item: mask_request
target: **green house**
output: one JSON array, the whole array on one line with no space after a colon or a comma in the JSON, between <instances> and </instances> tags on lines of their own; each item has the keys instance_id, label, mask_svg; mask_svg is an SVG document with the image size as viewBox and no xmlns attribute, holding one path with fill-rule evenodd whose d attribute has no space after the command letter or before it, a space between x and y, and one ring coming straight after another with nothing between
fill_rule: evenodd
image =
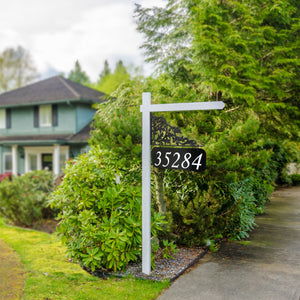
<instances>
[{"instance_id":1,"label":"green house","mask_svg":"<svg viewBox=\"0 0 300 300\"><path fill-rule=\"evenodd\" d=\"M34 170L51 169L56 175L60 174L62 168L66 160L87 151L90 127L95 111L92 104L103 102L105 97L103 93L74 82L59 76L56 76L18 89L0 94L0 173L12 172L14 175L21 174Z\"/></svg>"}]
</instances>

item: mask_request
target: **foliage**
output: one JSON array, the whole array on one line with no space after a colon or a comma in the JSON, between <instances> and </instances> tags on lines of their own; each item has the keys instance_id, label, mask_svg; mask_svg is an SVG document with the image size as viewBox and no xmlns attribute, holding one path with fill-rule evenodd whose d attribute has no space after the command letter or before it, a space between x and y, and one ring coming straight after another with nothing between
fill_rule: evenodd
<instances>
[{"instance_id":1,"label":"foliage","mask_svg":"<svg viewBox=\"0 0 300 300\"><path fill-rule=\"evenodd\" d=\"M264 2L258 1L212 1L168 0L166 7L143 8L138 4L135 11L138 30L145 35L143 46L148 61L156 62L157 70L161 72L149 88L154 99L160 103L173 102L192 102L221 100L225 102L226 110L220 112L178 113L169 113L164 115L170 124L180 127L185 135L196 140L203 145L207 155L207 170L202 174L191 174L170 170L166 170L164 180L170 230L172 235L178 242L191 245L200 244L207 238L224 235L242 238L247 236L247 232L254 227L254 215L261 212L275 183L289 183L292 179L284 172L286 164L296 160L297 155L294 150L299 144L299 58L297 52L299 48L299 8L294 0Z\"/></svg>"},{"instance_id":2,"label":"foliage","mask_svg":"<svg viewBox=\"0 0 300 300\"><path fill-rule=\"evenodd\" d=\"M76 60L74 68L74 70L71 70L68 76L68 80L69 79L80 84L86 85L90 83L90 80L88 76L85 71L83 71L81 66L78 60Z\"/></svg>"},{"instance_id":3,"label":"foliage","mask_svg":"<svg viewBox=\"0 0 300 300\"><path fill-rule=\"evenodd\" d=\"M126 180L127 174L118 168L109 151L104 150L94 147L88 154L80 156L77 160L69 163L65 170L65 176L62 183L52 195L51 206L61 211L58 216L60 220L58 231L68 250L68 255L86 267L94 271L95 268L117 270L125 268L130 261L136 261L140 255L141 251L141 187L139 182L128 184ZM160 214L154 213L152 223L152 231L154 235L160 230L164 222ZM117 183L116 174L121 176L121 183Z\"/></svg>"},{"instance_id":4,"label":"foliage","mask_svg":"<svg viewBox=\"0 0 300 300\"><path fill-rule=\"evenodd\" d=\"M34 222L38 221L44 218L52 217L54 212L47 207L47 196L53 189L53 176L51 172L44 170L42 171L33 171L22 176L14 177L11 182L8 178L0 182L0 213L5 219L11 223L22 226L32 226Z\"/></svg>"},{"instance_id":5,"label":"foliage","mask_svg":"<svg viewBox=\"0 0 300 300\"><path fill-rule=\"evenodd\" d=\"M300 186L300 174L292 174L291 177L292 184L296 186Z\"/></svg>"},{"instance_id":6,"label":"foliage","mask_svg":"<svg viewBox=\"0 0 300 300\"><path fill-rule=\"evenodd\" d=\"M15 227L4 225L0 217L0 238L10 245L17 252L25 266L26 276L23 299L75 299L82 300L89 299L93 300L102 299L155 299L163 289L169 285L168 281L160 282L156 282L131 278L118 279L110 278L103 280L89 274L82 269L78 264L70 263L65 257L66 248L61 245L56 236L32 230L25 230ZM0 265L0 279L12 273L12 278L16 278L13 273L14 269L9 270L5 269L2 275Z\"/></svg>"},{"instance_id":7,"label":"foliage","mask_svg":"<svg viewBox=\"0 0 300 300\"><path fill-rule=\"evenodd\" d=\"M159 242L159 240L154 238L152 238L151 243L151 267L153 271L155 268L155 264L156 260L163 258L164 259L174 259L173 255L176 254L179 250L172 240L172 243L167 240L162 240L162 242Z\"/></svg>"},{"instance_id":8,"label":"foliage","mask_svg":"<svg viewBox=\"0 0 300 300\"><path fill-rule=\"evenodd\" d=\"M123 64L122 60L119 60L116 65L114 72L111 72L107 61L105 61L104 70L101 72L100 77L98 83L97 83L91 86L109 95L117 89L121 84L126 82L130 80L131 76L127 69Z\"/></svg>"},{"instance_id":9,"label":"foliage","mask_svg":"<svg viewBox=\"0 0 300 300\"><path fill-rule=\"evenodd\" d=\"M102 103L97 106L98 110L94 116L93 125L94 130L92 131L90 143L93 146L100 144L102 149L106 149L107 151L111 151L111 155L115 156L115 163L131 172L135 179L140 181L140 171L142 134L141 121L141 117L139 109L141 102L142 84L138 82L130 81L123 84L112 94L113 98L109 101Z\"/></svg>"},{"instance_id":10,"label":"foliage","mask_svg":"<svg viewBox=\"0 0 300 300\"><path fill-rule=\"evenodd\" d=\"M103 80L107 75L111 74L111 72L108 61L106 60L105 59L104 66L104 67L102 71L99 76L99 81Z\"/></svg>"},{"instance_id":11,"label":"foliage","mask_svg":"<svg viewBox=\"0 0 300 300\"><path fill-rule=\"evenodd\" d=\"M135 13L139 31L145 35L145 41L143 47L148 60L156 62L159 69L167 72L170 78L176 84L185 84L185 93L193 92L204 100L221 100L225 101L227 109L248 108L253 108L263 124L261 130L285 139L299 139L299 77L299 59L298 55L299 43L299 8L294 0L275 0L267 3L260 1L211 1L169 0L165 8L144 8L137 6Z\"/></svg>"},{"instance_id":12,"label":"foliage","mask_svg":"<svg viewBox=\"0 0 300 300\"><path fill-rule=\"evenodd\" d=\"M263 212L264 206L273 188L274 182L285 176L282 172L287 163L296 159L297 152L291 141L278 144L265 136L261 131L261 122L258 116L250 109L242 111L237 110L209 113L168 113L164 115L170 124L181 127L185 135L195 139L205 144L204 148L207 153L207 170L203 173L188 173L180 171L166 170L164 180L164 186L168 212L167 216L169 223L165 229L170 232L164 234L180 243L187 245L201 245L206 238L213 238L220 235L233 236L239 239L247 236L248 232L253 228L255 214ZM110 150L113 159L118 166L130 174L125 180L132 182L140 182L141 136L141 128L139 108L142 89L151 87L153 100L161 102L166 99L166 95L161 95L164 76L154 80L145 80L142 86L139 82L132 82L120 87L115 94L116 98L105 104L100 105L94 121L95 128L93 132L91 141L92 145L100 144L102 148ZM184 101L192 101L196 96L192 93L186 93L184 85L180 85L172 90L174 98Z\"/></svg>"},{"instance_id":13,"label":"foliage","mask_svg":"<svg viewBox=\"0 0 300 300\"><path fill-rule=\"evenodd\" d=\"M0 55L0 92L4 92L21 87L32 82L32 81L38 77L38 75L35 67L29 52L19 45L16 49L12 48L8 48L3 51Z\"/></svg>"},{"instance_id":14,"label":"foliage","mask_svg":"<svg viewBox=\"0 0 300 300\"><path fill-rule=\"evenodd\" d=\"M174 253L178 252L178 250L175 245L174 242L170 242L167 240L163 240L163 258L167 259L171 258L174 259L173 254L176 254Z\"/></svg>"},{"instance_id":15,"label":"foliage","mask_svg":"<svg viewBox=\"0 0 300 300\"><path fill-rule=\"evenodd\" d=\"M10 181L12 178L12 173L11 172L7 172L9 173L0 174L0 184L5 178L9 178Z\"/></svg>"}]
</instances>

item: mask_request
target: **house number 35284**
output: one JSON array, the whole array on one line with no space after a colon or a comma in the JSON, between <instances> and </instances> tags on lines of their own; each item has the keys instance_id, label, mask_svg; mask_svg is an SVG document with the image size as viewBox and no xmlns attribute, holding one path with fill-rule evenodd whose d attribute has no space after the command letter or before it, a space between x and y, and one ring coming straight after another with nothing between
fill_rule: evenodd
<instances>
[{"instance_id":1,"label":"house number 35284","mask_svg":"<svg viewBox=\"0 0 300 300\"><path fill-rule=\"evenodd\" d=\"M191 148L154 147L151 154L152 158L152 164L156 167L161 168L165 168L181 170L196 171L203 171L206 167L206 154L203 149Z\"/></svg>"}]
</instances>

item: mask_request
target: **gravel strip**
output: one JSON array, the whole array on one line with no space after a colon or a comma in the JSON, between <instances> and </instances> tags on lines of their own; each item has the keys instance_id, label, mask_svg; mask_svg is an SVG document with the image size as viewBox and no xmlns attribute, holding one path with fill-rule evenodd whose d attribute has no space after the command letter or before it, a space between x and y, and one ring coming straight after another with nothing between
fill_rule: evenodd
<instances>
[{"instance_id":1,"label":"gravel strip","mask_svg":"<svg viewBox=\"0 0 300 300\"><path fill-rule=\"evenodd\" d=\"M151 271L150 275L142 274L142 262L134 263L129 264L126 271L122 272L109 272L100 270L96 270L93 272L84 268L87 271L95 276L102 278L113 277L122 277L131 276L137 278L148 279L146 280L162 281L169 280L170 282L175 280L196 262L202 257L204 256L207 250L200 248L191 248L179 247L177 253L173 255L174 259L168 259L160 258L156 259L155 264L155 270Z\"/></svg>"}]
</instances>

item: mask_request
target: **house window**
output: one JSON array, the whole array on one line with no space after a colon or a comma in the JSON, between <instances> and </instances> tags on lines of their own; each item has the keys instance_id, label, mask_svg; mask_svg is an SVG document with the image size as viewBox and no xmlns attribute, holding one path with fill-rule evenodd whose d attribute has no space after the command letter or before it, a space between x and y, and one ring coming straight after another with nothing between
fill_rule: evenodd
<instances>
[{"instance_id":1,"label":"house window","mask_svg":"<svg viewBox=\"0 0 300 300\"><path fill-rule=\"evenodd\" d=\"M38 169L37 162L38 159L37 154L31 153L29 154L28 155L28 161L29 167L29 171L33 171Z\"/></svg>"},{"instance_id":2,"label":"house window","mask_svg":"<svg viewBox=\"0 0 300 300\"><path fill-rule=\"evenodd\" d=\"M5 129L6 127L6 110L4 109L0 109L0 129Z\"/></svg>"},{"instance_id":3,"label":"house window","mask_svg":"<svg viewBox=\"0 0 300 300\"><path fill-rule=\"evenodd\" d=\"M39 107L39 125L42 127L48 127L52 125L52 106L50 105L43 105Z\"/></svg>"},{"instance_id":4,"label":"house window","mask_svg":"<svg viewBox=\"0 0 300 300\"><path fill-rule=\"evenodd\" d=\"M43 127L58 126L58 111L57 106L58 105L55 104L51 105L47 105L35 106L34 109L34 127Z\"/></svg>"},{"instance_id":5,"label":"house window","mask_svg":"<svg viewBox=\"0 0 300 300\"><path fill-rule=\"evenodd\" d=\"M12 154L10 153L4 153L4 173L11 172L12 172Z\"/></svg>"},{"instance_id":6,"label":"house window","mask_svg":"<svg viewBox=\"0 0 300 300\"><path fill-rule=\"evenodd\" d=\"M60 152L60 160L59 165L60 163L60 170L62 170L65 166L66 162L68 158L68 156L66 152L62 152L61 154Z\"/></svg>"}]
</instances>

